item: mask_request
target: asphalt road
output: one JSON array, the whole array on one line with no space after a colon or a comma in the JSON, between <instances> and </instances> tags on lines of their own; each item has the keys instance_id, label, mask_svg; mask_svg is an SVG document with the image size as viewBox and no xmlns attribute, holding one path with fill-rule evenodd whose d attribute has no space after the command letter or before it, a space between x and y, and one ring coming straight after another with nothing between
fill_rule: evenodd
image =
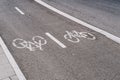
<instances>
[{"instance_id":1,"label":"asphalt road","mask_svg":"<svg viewBox=\"0 0 120 80\"><path fill-rule=\"evenodd\" d=\"M65 12L77 18L86 22L95 26L112 34L118 37L120 37L120 0L42 0L49 4L64 12Z\"/></svg>"},{"instance_id":2,"label":"asphalt road","mask_svg":"<svg viewBox=\"0 0 120 80\"><path fill-rule=\"evenodd\" d=\"M116 43L102 35L83 26L69 20L57 14L30 0L0 0L0 34L4 40L10 51L14 57L24 74L27 79L28 80L119 80L120 78L120 45ZM64 31L71 31L74 30L80 32L88 32L93 34L96 38L95 40L91 40L84 38L79 38L80 41L76 43L73 43L64 38L64 35L67 33ZM54 41L48 37L45 33L49 33L59 40L62 43L67 47L63 48L60 46ZM35 36L40 36L44 38L47 42L46 45L44 40L40 41L37 37L36 39ZM17 7L25 13L25 15L20 14L14 7ZM15 42L19 47L15 47L12 42L16 40L18 42ZM36 40L32 40L33 36ZM37 44L38 42L39 40L39 44ZM40 43L42 43L41 47ZM21 47L25 47L23 48L19 48ZM36 45L33 44L35 43Z\"/></svg>"}]
</instances>

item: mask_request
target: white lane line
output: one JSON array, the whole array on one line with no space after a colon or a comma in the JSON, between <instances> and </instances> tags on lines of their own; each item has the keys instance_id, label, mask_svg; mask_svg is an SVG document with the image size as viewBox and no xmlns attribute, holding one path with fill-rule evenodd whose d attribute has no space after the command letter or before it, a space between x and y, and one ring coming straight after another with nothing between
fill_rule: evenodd
<instances>
[{"instance_id":1,"label":"white lane line","mask_svg":"<svg viewBox=\"0 0 120 80\"><path fill-rule=\"evenodd\" d=\"M53 36L49 33L48 32L46 33L45 34L54 41L60 46L63 48L66 48L66 46Z\"/></svg>"},{"instance_id":2,"label":"white lane line","mask_svg":"<svg viewBox=\"0 0 120 80\"><path fill-rule=\"evenodd\" d=\"M36 2L51 10L69 19L77 23L89 28L90 29L91 29L104 35L110 39L120 44L120 38L114 35L103 30L89 24L79 19L72 16L57 9L49 5L41 0L35 0Z\"/></svg>"},{"instance_id":3,"label":"white lane line","mask_svg":"<svg viewBox=\"0 0 120 80\"><path fill-rule=\"evenodd\" d=\"M2 38L0 36L0 44L2 48L5 53L5 54L9 61L15 72L19 80L26 80L26 79L19 67L16 62L12 55L5 44Z\"/></svg>"},{"instance_id":4,"label":"white lane line","mask_svg":"<svg viewBox=\"0 0 120 80\"><path fill-rule=\"evenodd\" d=\"M17 7L14 7L20 14L24 15L26 14Z\"/></svg>"}]
</instances>

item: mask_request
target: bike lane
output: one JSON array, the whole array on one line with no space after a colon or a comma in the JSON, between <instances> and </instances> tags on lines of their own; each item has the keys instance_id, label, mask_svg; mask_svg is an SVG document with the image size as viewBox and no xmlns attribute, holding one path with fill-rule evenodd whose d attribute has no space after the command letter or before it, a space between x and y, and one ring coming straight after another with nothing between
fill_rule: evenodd
<instances>
[{"instance_id":1,"label":"bike lane","mask_svg":"<svg viewBox=\"0 0 120 80\"><path fill-rule=\"evenodd\" d=\"M42 8L42 10L39 6L40 9L36 9L36 12L33 7L29 9L34 12L30 13L27 9L26 11L28 12L25 12L31 16L27 16L23 17L17 15L17 16L10 15L6 21L10 21L7 25L3 25L3 23L0 24L2 24L1 30L2 36L8 47L10 51L14 57L24 74L27 79L28 80L83 80L81 79L90 80L97 80L112 79L117 77L115 76L119 76L120 58L120 49L119 44L116 43L102 35L87 28L83 26L73 22L46 9L47 8ZM35 42L31 39L36 36L40 36L44 38L47 42L46 44L42 46L43 50L42 51L38 48L35 49L37 50L31 51L28 49L24 49L26 48L20 49L18 48L13 45L13 41L17 38L23 39L22 42L26 41L24 42L26 46L26 42ZM80 32L88 32L94 35L95 35L96 39L94 40L90 40L83 38L79 38L80 41L77 43L73 43L64 38L64 35L67 33L64 31L70 31L74 30ZM59 40L59 41L65 45L66 45L66 48L62 48L45 34L45 33L49 33ZM39 41L38 37L37 39L37 43ZM7 26L6 28L2 28L3 27L4 27ZM37 46L33 45L31 45L35 47ZM8 28L9 25L9 30Z\"/></svg>"},{"instance_id":2,"label":"bike lane","mask_svg":"<svg viewBox=\"0 0 120 80\"><path fill-rule=\"evenodd\" d=\"M93 31L83 27L84 26L78 25L75 23L70 22L70 23L65 22L65 24L60 24L58 28L57 26L57 30L55 25L52 30L51 28L50 30L51 34L59 40L63 42L67 47L66 49L60 49L54 50L54 49L49 52L57 56L57 60L58 58L62 64L59 65L63 65L63 68L65 68L64 73L65 71L67 72L72 76L74 76L74 79L68 78L68 79L69 80L83 80L81 79L90 80L95 80L114 79L112 78L117 79L117 78L119 79L119 71L120 64L119 63L120 52L120 48L119 44L116 43L102 35ZM64 34L65 36L67 30L71 32L73 30L75 30L79 32L88 32L93 34L97 38L94 40L90 40L83 38L79 38L80 41L77 43L73 43L64 38ZM67 78L65 78L63 79L63 75L61 79L66 80ZM69 77L71 76L66 75ZM48 26L47 29L49 29ZM63 74L62 72L61 76ZM48 32L47 30L46 32ZM68 25L65 25L66 24Z\"/></svg>"}]
</instances>

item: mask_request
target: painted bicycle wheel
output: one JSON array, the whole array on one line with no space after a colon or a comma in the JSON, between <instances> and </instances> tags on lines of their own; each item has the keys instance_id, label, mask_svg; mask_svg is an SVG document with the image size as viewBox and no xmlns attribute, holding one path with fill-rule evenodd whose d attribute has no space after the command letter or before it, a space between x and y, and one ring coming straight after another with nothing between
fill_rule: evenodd
<instances>
[{"instance_id":1,"label":"painted bicycle wheel","mask_svg":"<svg viewBox=\"0 0 120 80\"><path fill-rule=\"evenodd\" d=\"M72 36L71 36L67 34L66 35L65 33L64 38L73 43L77 43L80 42L79 38Z\"/></svg>"},{"instance_id":2,"label":"painted bicycle wheel","mask_svg":"<svg viewBox=\"0 0 120 80\"><path fill-rule=\"evenodd\" d=\"M43 37L39 36L34 36L32 39L34 42L35 43L43 45L47 44L47 42Z\"/></svg>"},{"instance_id":3,"label":"painted bicycle wheel","mask_svg":"<svg viewBox=\"0 0 120 80\"><path fill-rule=\"evenodd\" d=\"M27 41L23 40L24 39L16 38L18 39L14 39L12 43L14 47L19 48L26 48L27 44Z\"/></svg>"},{"instance_id":4,"label":"painted bicycle wheel","mask_svg":"<svg viewBox=\"0 0 120 80\"><path fill-rule=\"evenodd\" d=\"M91 40L95 40L96 38L93 34L86 32L79 32L79 37L81 37Z\"/></svg>"}]
</instances>

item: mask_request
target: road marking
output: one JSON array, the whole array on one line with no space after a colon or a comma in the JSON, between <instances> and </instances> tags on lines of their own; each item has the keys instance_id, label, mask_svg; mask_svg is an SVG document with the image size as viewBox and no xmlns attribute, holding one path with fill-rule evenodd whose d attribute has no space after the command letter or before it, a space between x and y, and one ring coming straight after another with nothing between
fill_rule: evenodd
<instances>
[{"instance_id":1,"label":"road marking","mask_svg":"<svg viewBox=\"0 0 120 80\"><path fill-rule=\"evenodd\" d=\"M25 48L31 51L35 51L37 48L42 51L43 51L43 50L42 46L46 44L47 44L47 39L46 41L43 37L39 36L34 36L32 39L32 41L28 41L18 38L14 39L12 43L14 47L21 49L24 49Z\"/></svg>"},{"instance_id":2,"label":"road marking","mask_svg":"<svg viewBox=\"0 0 120 80\"><path fill-rule=\"evenodd\" d=\"M26 14L17 7L14 8L21 14L24 15Z\"/></svg>"},{"instance_id":3,"label":"road marking","mask_svg":"<svg viewBox=\"0 0 120 80\"><path fill-rule=\"evenodd\" d=\"M48 32L46 33L45 34L54 41L60 46L63 48L66 48L66 46L53 36L49 33Z\"/></svg>"},{"instance_id":4,"label":"road marking","mask_svg":"<svg viewBox=\"0 0 120 80\"><path fill-rule=\"evenodd\" d=\"M49 5L41 0L35 0L36 2L49 9L67 18L77 23L89 28L90 29L91 29L104 35L110 39L120 44L120 38L114 35L103 30L91 25L92 24L89 24L81 20L70 15L55 8Z\"/></svg>"},{"instance_id":5,"label":"road marking","mask_svg":"<svg viewBox=\"0 0 120 80\"><path fill-rule=\"evenodd\" d=\"M90 40L95 40L96 38L93 34L86 32L79 32L75 30L71 30L73 31L66 31L66 34L64 36L65 39L71 42L75 43L79 43L80 42L80 38L84 38Z\"/></svg>"},{"instance_id":6,"label":"road marking","mask_svg":"<svg viewBox=\"0 0 120 80\"><path fill-rule=\"evenodd\" d=\"M9 50L5 44L2 38L0 36L0 44L2 48L5 53L6 56L14 70L19 80L26 80L26 79L19 67L16 62Z\"/></svg>"}]
</instances>

